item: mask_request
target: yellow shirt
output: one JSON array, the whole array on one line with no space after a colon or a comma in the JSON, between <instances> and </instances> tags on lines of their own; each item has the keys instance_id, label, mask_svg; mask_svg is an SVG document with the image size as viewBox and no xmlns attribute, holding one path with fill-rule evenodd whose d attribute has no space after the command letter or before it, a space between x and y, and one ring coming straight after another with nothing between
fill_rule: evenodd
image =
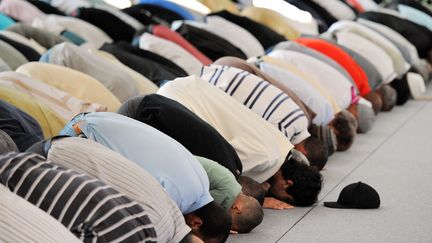
<instances>
[{"instance_id":1,"label":"yellow shirt","mask_svg":"<svg viewBox=\"0 0 432 243\"><path fill-rule=\"evenodd\" d=\"M331 105L334 110L335 114L341 111L341 109L334 98L333 98L321 84L311 76L297 68L297 67L291 64L278 59L266 56L259 58L266 63L272 64L281 68L285 69L306 81L312 86L322 95L326 98Z\"/></svg>"},{"instance_id":2,"label":"yellow shirt","mask_svg":"<svg viewBox=\"0 0 432 243\"><path fill-rule=\"evenodd\" d=\"M48 138L57 135L60 131L66 124L66 120L65 120L52 110L43 104L38 102L30 96L22 92L18 91L13 88L0 84L0 99L1 99L11 104L25 112L34 118L38 122L42 129L45 138Z\"/></svg>"},{"instance_id":3,"label":"yellow shirt","mask_svg":"<svg viewBox=\"0 0 432 243\"><path fill-rule=\"evenodd\" d=\"M244 9L241 13L241 15L245 16L270 28L276 32L282 35L289 40L293 40L300 37L300 33L293 28L290 23L288 19L279 13L270 9L254 7L251 6Z\"/></svg>"},{"instance_id":4,"label":"yellow shirt","mask_svg":"<svg viewBox=\"0 0 432 243\"><path fill-rule=\"evenodd\" d=\"M226 10L234 14L240 14L239 10L235 4L229 0L198 0L212 11L210 12L220 12L218 11Z\"/></svg>"},{"instance_id":5,"label":"yellow shirt","mask_svg":"<svg viewBox=\"0 0 432 243\"><path fill-rule=\"evenodd\" d=\"M55 87L79 99L95 103L101 104L107 107L109 111L115 112L121 104L119 100L104 86L97 80L87 75L69 68L53 64L34 62L30 62L19 67L16 72L23 74L35 80L38 80Z\"/></svg>"}]
</instances>

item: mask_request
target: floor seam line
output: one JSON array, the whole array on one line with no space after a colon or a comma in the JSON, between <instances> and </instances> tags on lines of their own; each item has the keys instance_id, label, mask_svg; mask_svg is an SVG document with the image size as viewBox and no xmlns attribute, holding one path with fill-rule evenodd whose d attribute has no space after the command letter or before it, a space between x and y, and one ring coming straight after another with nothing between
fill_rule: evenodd
<instances>
[{"instance_id":1,"label":"floor seam line","mask_svg":"<svg viewBox=\"0 0 432 243\"><path fill-rule=\"evenodd\" d=\"M300 218L283 234L282 234L280 238L275 241L275 243L279 242L282 238L288 234L296 225L314 209L323 201L326 196L327 196L337 188L342 182L359 168L381 147L400 130L417 115L427 106L428 102L425 102L411 117L404 122L392 132L393 133L382 142L367 156L356 166L345 176L328 192L323 196L321 200L319 200Z\"/></svg>"}]
</instances>

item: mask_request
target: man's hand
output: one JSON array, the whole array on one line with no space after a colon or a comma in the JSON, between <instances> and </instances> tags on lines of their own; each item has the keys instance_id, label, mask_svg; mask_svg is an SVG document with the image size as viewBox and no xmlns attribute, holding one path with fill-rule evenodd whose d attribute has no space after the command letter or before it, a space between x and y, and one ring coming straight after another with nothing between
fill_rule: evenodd
<instances>
[{"instance_id":1,"label":"man's hand","mask_svg":"<svg viewBox=\"0 0 432 243\"><path fill-rule=\"evenodd\" d=\"M265 197L263 205L263 208L280 210L287 209L292 209L295 207L285 202L279 200L272 197Z\"/></svg>"}]
</instances>

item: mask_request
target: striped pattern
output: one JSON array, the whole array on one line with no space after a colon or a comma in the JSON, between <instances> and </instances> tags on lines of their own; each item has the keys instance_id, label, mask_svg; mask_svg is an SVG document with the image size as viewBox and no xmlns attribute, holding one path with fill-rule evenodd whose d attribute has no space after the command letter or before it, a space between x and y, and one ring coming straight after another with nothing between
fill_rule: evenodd
<instances>
[{"instance_id":1,"label":"striped pattern","mask_svg":"<svg viewBox=\"0 0 432 243\"><path fill-rule=\"evenodd\" d=\"M129 199L109 186L98 180L52 164L39 155L27 153L11 153L0 158L0 170L1 182L12 191L26 200L54 217L81 240L85 242L119 242L123 241L132 242L156 242L156 233L147 214L138 203Z\"/></svg>"},{"instance_id":2,"label":"striped pattern","mask_svg":"<svg viewBox=\"0 0 432 243\"><path fill-rule=\"evenodd\" d=\"M48 159L56 164L90 176L101 180L127 196L138 202L148 214L151 221L154 225L157 235L157 242L179 242L190 232L190 228L186 224L183 216L174 201L170 198L156 179L144 169L121 155L91 140L72 137L68 137L54 140L48 153Z\"/></svg>"},{"instance_id":3,"label":"striped pattern","mask_svg":"<svg viewBox=\"0 0 432 243\"><path fill-rule=\"evenodd\" d=\"M290 97L282 91L268 82L246 71L232 67L215 65L204 66L201 73L201 78L222 90L272 124L276 127L289 139L292 144L298 144L310 135L307 130L308 124L308 120L304 113Z\"/></svg>"}]
</instances>

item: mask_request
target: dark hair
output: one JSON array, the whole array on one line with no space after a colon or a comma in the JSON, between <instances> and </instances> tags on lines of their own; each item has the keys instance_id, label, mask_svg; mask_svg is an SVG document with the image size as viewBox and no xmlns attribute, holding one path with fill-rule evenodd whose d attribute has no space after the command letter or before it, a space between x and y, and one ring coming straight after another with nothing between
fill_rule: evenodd
<instances>
[{"instance_id":1,"label":"dark hair","mask_svg":"<svg viewBox=\"0 0 432 243\"><path fill-rule=\"evenodd\" d=\"M193 241L193 236L192 232L190 232L178 243L192 243Z\"/></svg>"},{"instance_id":2,"label":"dark hair","mask_svg":"<svg viewBox=\"0 0 432 243\"><path fill-rule=\"evenodd\" d=\"M371 102L372 106L373 109L375 114L377 114L382 110L383 106L383 101L381 97L378 92L374 91L372 91L370 92L363 97L370 102Z\"/></svg>"},{"instance_id":3,"label":"dark hair","mask_svg":"<svg viewBox=\"0 0 432 243\"><path fill-rule=\"evenodd\" d=\"M392 86L388 85L383 85L379 90L380 95L383 101L383 105L382 110L385 111L391 111L396 104L399 97L398 98L398 94L396 91ZM398 78L394 81L397 82L401 83ZM402 91L398 92L402 94Z\"/></svg>"},{"instance_id":4,"label":"dark hair","mask_svg":"<svg viewBox=\"0 0 432 243\"><path fill-rule=\"evenodd\" d=\"M220 239L220 242L225 242L229 235L232 223L231 215L219 205L213 201L193 212L202 220L202 224L199 230L203 238L202 240L206 242L206 239Z\"/></svg>"},{"instance_id":5,"label":"dark hair","mask_svg":"<svg viewBox=\"0 0 432 243\"><path fill-rule=\"evenodd\" d=\"M320 140L312 136L309 137L304 140L304 147L306 151L305 155L308 159L310 163L310 166L314 166L319 170L323 169L328 159L328 150L327 146L323 144Z\"/></svg>"},{"instance_id":6,"label":"dark hair","mask_svg":"<svg viewBox=\"0 0 432 243\"><path fill-rule=\"evenodd\" d=\"M354 120L349 118L351 118L352 114L347 111L341 111L335 115L335 117L330 124L334 129L337 141L337 151L344 151L351 147L352 144L354 140L354 138L356 134L356 126L350 123L355 123L356 121L354 117Z\"/></svg>"},{"instance_id":7,"label":"dark hair","mask_svg":"<svg viewBox=\"0 0 432 243\"><path fill-rule=\"evenodd\" d=\"M263 205L265 196L266 194L265 190L263 189L260 183L249 177L245 176L239 176L238 182L242 187L242 191L245 195L253 197L261 204L259 205Z\"/></svg>"},{"instance_id":8,"label":"dark hair","mask_svg":"<svg viewBox=\"0 0 432 243\"><path fill-rule=\"evenodd\" d=\"M286 192L293 197L292 203L297 206L310 206L316 202L322 186L322 176L318 170L303 163L290 159L285 161L281 168L283 178L286 180L290 180L293 182L293 186L288 187Z\"/></svg>"}]
</instances>

